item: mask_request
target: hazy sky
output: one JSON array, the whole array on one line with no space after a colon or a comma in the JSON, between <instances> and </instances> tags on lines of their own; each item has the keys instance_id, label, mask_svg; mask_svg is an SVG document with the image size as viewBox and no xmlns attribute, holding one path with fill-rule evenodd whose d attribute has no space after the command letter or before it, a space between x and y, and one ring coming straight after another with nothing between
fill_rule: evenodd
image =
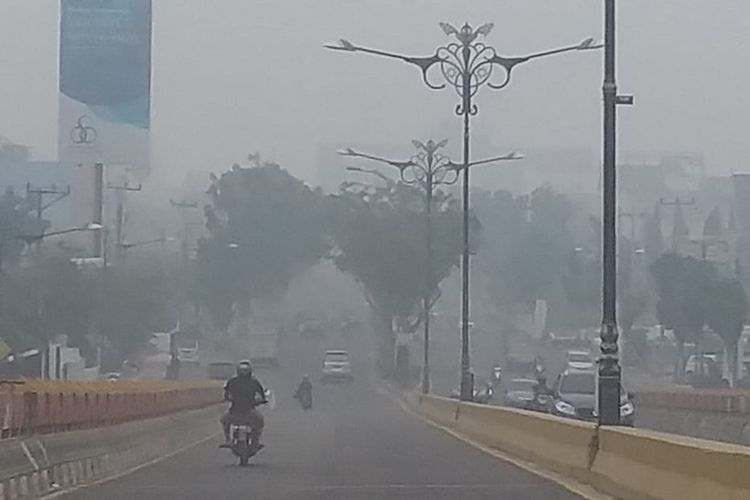
<instances>
[{"instance_id":1,"label":"hazy sky","mask_svg":"<svg viewBox=\"0 0 750 500\"><path fill-rule=\"evenodd\" d=\"M416 68L394 61L354 54L325 52L321 44L344 37L362 45L426 56L446 40L436 23L446 20L455 24L495 22L495 28L487 40L504 54L517 55L579 41L588 36L602 37L602 0L154 0L152 141L154 171L181 180L184 170L217 170L255 150L314 182L318 146L327 143L408 143L410 138L449 133L453 152L458 150L460 122L452 113L457 100L453 92L426 90ZM750 79L750 3L746 0L627 0L619 2L619 91L636 95L636 107L620 109L620 150L703 151L712 173L749 169L750 95L745 86ZM601 120L601 53L582 53L541 60L517 68L511 87L498 93L487 89L479 95L480 112L474 122L475 131L502 148L589 148L599 156ZM0 134L33 147L36 158L50 159L56 156L58 0L0 0Z\"/></svg>"}]
</instances>

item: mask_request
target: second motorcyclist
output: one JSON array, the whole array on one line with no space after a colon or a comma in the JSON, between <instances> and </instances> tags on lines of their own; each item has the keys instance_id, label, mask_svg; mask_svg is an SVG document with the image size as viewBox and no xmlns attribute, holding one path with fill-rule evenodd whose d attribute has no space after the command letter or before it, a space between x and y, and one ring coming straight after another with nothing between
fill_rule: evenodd
<instances>
[{"instance_id":1,"label":"second motorcyclist","mask_svg":"<svg viewBox=\"0 0 750 500\"><path fill-rule=\"evenodd\" d=\"M303 409L307 410L311 409L312 405L312 385L308 375L304 375L299 385L298 386L294 396L299 402Z\"/></svg>"}]
</instances>

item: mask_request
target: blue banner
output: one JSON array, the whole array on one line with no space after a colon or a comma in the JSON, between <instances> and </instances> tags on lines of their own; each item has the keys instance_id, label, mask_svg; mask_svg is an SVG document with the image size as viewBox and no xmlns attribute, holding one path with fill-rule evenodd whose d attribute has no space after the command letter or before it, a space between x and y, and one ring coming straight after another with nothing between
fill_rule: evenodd
<instances>
[{"instance_id":1,"label":"blue banner","mask_svg":"<svg viewBox=\"0 0 750 500\"><path fill-rule=\"evenodd\" d=\"M107 122L127 124L146 129L150 127L151 32L151 0L61 0L60 39L60 93L87 106L96 117Z\"/></svg>"}]
</instances>

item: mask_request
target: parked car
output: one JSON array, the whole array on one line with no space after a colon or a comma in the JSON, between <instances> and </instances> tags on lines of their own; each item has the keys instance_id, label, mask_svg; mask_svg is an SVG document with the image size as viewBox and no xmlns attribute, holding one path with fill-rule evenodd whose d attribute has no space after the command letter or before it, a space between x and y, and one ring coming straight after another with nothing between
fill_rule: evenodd
<instances>
[{"instance_id":1,"label":"parked car","mask_svg":"<svg viewBox=\"0 0 750 500\"><path fill-rule=\"evenodd\" d=\"M576 370L594 370L594 359L590 351L586 350L569 350L566 355L568 368Z\"/></svg>"},{"instance_id":2,"label":"parked car","mask_svg":"<svg viewBox=\"0 0 750 500\"><path fill-rule=\"evenodd\" d=\"M560 374L554 389L554 403L551 409L553 415L585 421L596 421L598 417L596 409L596 372L592 370L567 370ZM635 408L628 393L621 388L620 407L620 415L621 425L634 426Z\"/></svg>"},{"instance_id":3,"label":"parked car","mask_svg":"<svg viewBox=\"0 0 750 500\"><path fill-rule=\"evenodd\" d=\"M504 397L504 405L511 407L525 409L531 409L534 404L534 387L537 383L536 380L529 378L515 378L510 380L507 386L507 390Z\"/></svg>"},{"instance_id":4,"label":"parked car","mask_svg":"<svg viewBox=\"0 0 750 500\"><path fill-rule=\"evenodd\" d=\"M340 381L353 382L353 377L350 357L347 350L327 350L324 355L322 371L322 382Z\"/></svg>"}]
</instances>

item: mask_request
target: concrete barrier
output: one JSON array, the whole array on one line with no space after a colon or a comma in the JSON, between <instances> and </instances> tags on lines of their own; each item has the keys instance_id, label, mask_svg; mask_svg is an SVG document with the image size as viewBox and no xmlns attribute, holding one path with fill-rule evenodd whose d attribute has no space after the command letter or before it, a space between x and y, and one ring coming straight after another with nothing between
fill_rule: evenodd
<instances>
[{"instance_id":1,"label":"concrete barrier","mask_svg":"<svg viewBox=\"0 0 750 500\"><path fill-rule=\"evenodd\" d=\"M596 488L621 498L642 500L671 499L697 500L716 499L737 500L750 498L750 448L741 446L642 430L619 428L599 428L599 447L592 468L592 483Z\"/></svg>"},{"instance_id":2,"label":"concrete barrier","mask_svg":"<svg viewBox=\"0 0 750 500\"><path fill-rule=\"evenodd\" d=\"M532 412L460 402L444 398L420 395L406 398L407 404L429 419L457 431L478 442L592 486L603 493L625 500L704 500L709 499L750 500L750 447L722 443L650 431L617 427L600 428L594 425Z\"/></svg>"},{"instance_id":3,"label":"concrete barrier","mask_svg":"<svg viewBox=\"0 0 750 500\"><path fill-rule=\"evenodd\" d=\"M420 395L416 399L418 410L432 420L442 425L453 427L456 423L458 418L458 410L460 405L459 401L452 399Z\"/></svg>"},{"instance_id":4,"label":"concrete barrier","mask_svg":"<svg viewBox=\"0 0 750 500\"><path fill-rule=\"evenodd\" d=\"M45 435L36 437L7 439L0 442L0 500L21 499L25 500L38 498L49 493L87 483L131 468L176 451L200 440L217 434L221 407L217 406L178 413L150 419L129 422L117 425ZM29 454L22 452L24 445Z\"/></svg>"},{"instance_id":5,"label":"concrete barrier","mask_svg":"<svg viewBox=\"0 0 750 500\"><path fill-rule=\"evenodd\" d=\"M588 479L588 473L595 451L596 427L589 423L563 420L547 415L518 410L469 403L461 405L456 428L461 432L486 444L540 465L547 469L584 481Z\"/></svg>"}]
</instances>

